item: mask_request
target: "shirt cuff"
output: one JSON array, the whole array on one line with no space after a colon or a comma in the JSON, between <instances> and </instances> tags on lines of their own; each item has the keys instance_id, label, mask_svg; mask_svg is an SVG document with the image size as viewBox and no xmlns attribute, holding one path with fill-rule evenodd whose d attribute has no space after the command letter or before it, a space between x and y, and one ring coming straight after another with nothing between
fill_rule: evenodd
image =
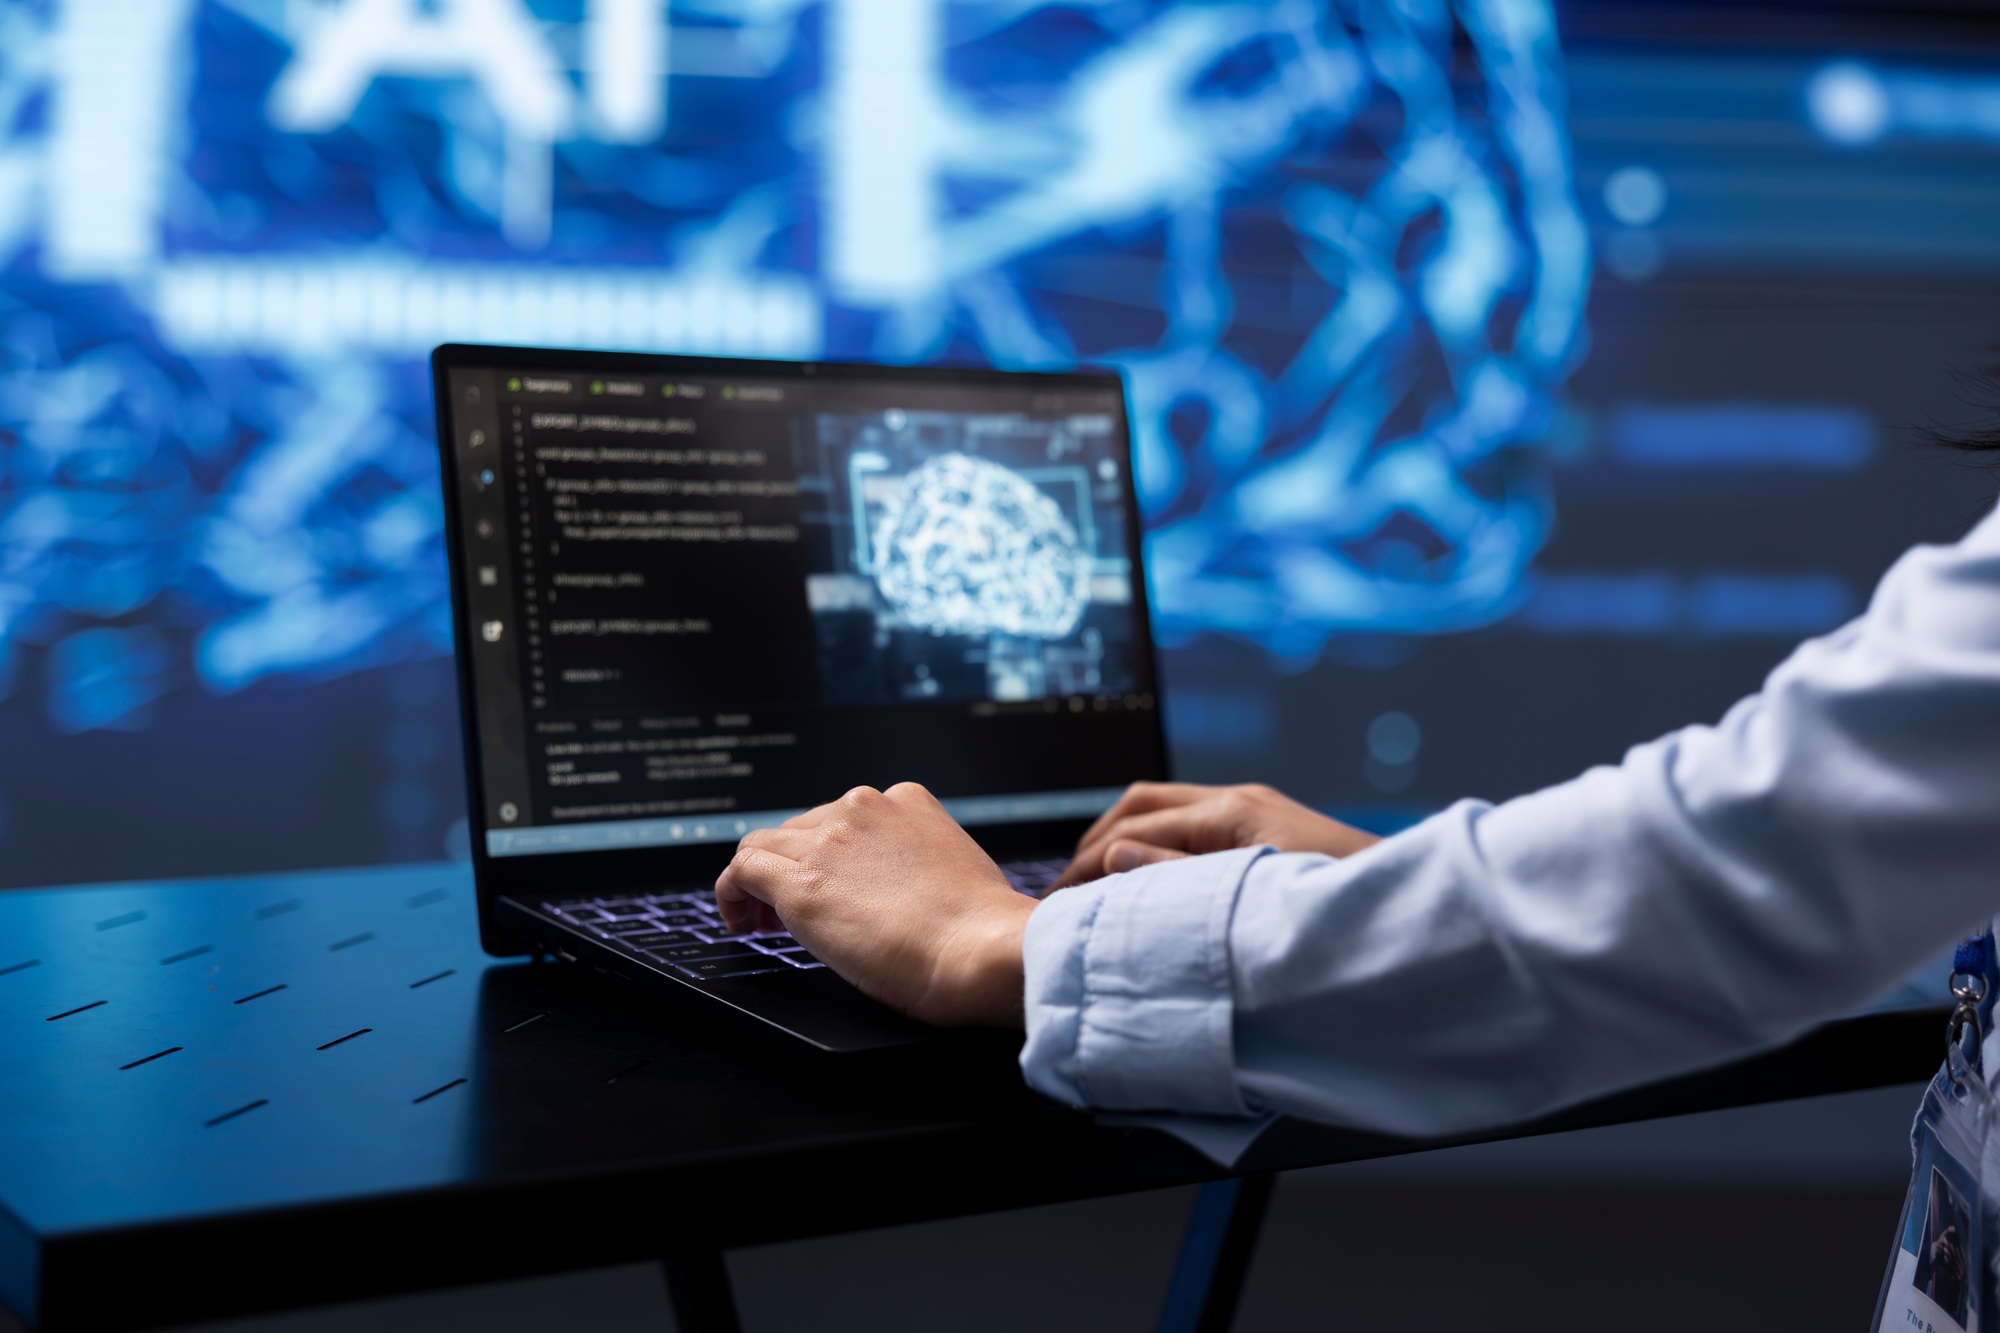
<instances>
[{"instance_id":1,"label":"shirt cuff","mask_svg":"<svg viewBox=\"0 0 2000 1333\"><path fill-rule=\"evenodd\" d=\"M1042 902L1029 918L1024 943L1026 1041L1020 1058L1030 1086L1073 1105L1241 1116L1250 1112L1237 1089L1232 1034L1234 1010L1228 935L1237 896L1251 864L1271 849L1256 847L1160 863L1059 892Z\"/></svg>"}]
</instances>

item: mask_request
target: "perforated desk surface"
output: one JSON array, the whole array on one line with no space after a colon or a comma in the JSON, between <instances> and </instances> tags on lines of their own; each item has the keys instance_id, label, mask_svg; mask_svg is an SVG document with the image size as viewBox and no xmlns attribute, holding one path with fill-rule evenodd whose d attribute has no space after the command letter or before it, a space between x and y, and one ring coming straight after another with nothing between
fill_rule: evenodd
<instances>
[{"instance_id":1,"label":"perforated desk surface","mask_svg":"<svg viewBox=\"0 0 2000 1333\"><path fill-rule=\"evenodd\" d=\"M489 959L479 951L466 868L434 865L207 881L0 892L0 1299L29 1326L50 1330L138 1328L1215 1179L1221 1171L1157 1130L1104 1127L1026 1090L1012 1061L1017 1038L974 1035L909 1058L856 1065L795 1057L569 967ZM1920 1079L1935 1067L1942 1017L1925 1009L1846 1020L1772 1055L1595 1104L1516 1134ZM1281 1121L1238 1168L1260 1172L1406 1151L1425 1144Z\"/></svg>"}]
</instances>

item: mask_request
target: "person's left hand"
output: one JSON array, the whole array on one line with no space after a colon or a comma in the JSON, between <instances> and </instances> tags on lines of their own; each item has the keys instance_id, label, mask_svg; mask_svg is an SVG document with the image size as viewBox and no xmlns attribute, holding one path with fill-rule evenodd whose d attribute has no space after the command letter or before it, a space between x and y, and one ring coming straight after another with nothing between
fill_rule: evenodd
<instances>
[{"instance_id":1,"label":"person's left hand","mask_svg":"<svg viewBox=\"0 0 2000 1333\"><path fill-rule=\"evenodd\" d=\"M1051 887L1051 892L1103 876L1166 860L1266 843L1282 852L1312 852L1344 858L1381 840L1375 836L1325 816L1262 784L1215 787L1175 783L1135 782L1084 834L1069 865Z\"/></svg>"},{"instance_id":2,"label":"person's left hand","mask_svg":"<svg viewBox=\"0 0 2000 1333\"><path fill-rule=\"evenodd\" d=\"M716 884L717 906L733 931L773 927L773 916L815 955L864 992L917 1019L940 1024L1020 1024L1023 1013L1022 941L1034 901L1016 893L995 864L923 787L906 782L883 792L861 786L776 828L749 832Z\"/></svg>"}]
</instances>

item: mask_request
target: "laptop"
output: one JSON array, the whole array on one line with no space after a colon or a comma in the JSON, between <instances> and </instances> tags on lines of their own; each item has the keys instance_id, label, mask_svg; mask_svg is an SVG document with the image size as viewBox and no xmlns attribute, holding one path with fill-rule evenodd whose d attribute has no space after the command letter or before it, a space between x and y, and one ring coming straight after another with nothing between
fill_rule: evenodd
<instances>
[{"instance_id":1,"label":"laptop","mask_svg":"<svg viewBox=\"0 0 2000 1333\"><path fill-rule=\"evenodd\" d=\"M1116 372L1019 373L446 345L432 355L482 943L491 954L552 954L828 1053L872 1051L920 1040L926 1031L859 993L783 931L731 937L716 916L712 884L746 831L771 826L860 784L924 783L1028 894L1050 883L1083 830L1133 781L1167 776L1123 387Z\"/></svg>"}]
</instances>

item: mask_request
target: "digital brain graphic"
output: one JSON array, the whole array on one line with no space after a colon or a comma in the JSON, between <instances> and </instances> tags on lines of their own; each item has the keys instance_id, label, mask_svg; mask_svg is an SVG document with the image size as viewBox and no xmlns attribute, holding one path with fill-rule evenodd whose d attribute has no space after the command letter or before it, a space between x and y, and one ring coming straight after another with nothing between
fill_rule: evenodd
<instances>
[{"instance_id":1,"label":"digital brain graphic","mask_svg":"<svg viewBox=\"0 0 2000 1333\"><path fill-rule=\"evenodd\" d=\"M1048 639L1065 638L1078 624L1088 597L1091 561L1057 503L1017 473L989 460L949 453L928 460L908 474L877 526L873 544L877 586L899 620L936 635L1000 635Z\"/></svg>"}]
</instances>

